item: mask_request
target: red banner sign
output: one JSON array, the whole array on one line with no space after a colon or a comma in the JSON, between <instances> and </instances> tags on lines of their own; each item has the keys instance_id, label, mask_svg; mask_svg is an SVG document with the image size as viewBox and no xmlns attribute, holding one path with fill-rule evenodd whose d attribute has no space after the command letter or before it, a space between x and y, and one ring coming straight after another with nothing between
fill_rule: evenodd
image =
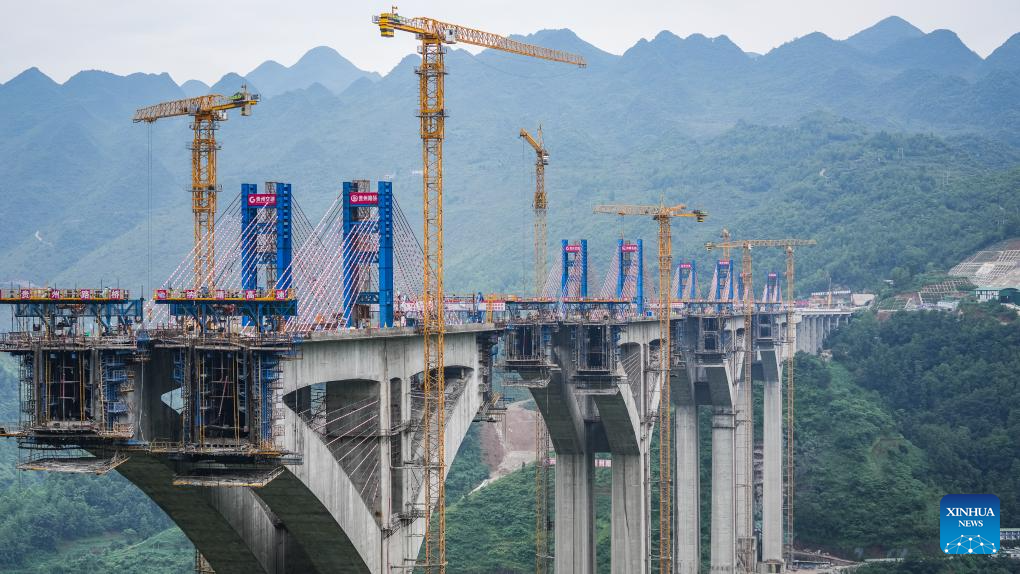
<instances>
[{"instance_id":1,"label":"red banner sign","mask_svg":"<svg viewBox=\"0 0 1020 574\"><path fill-rule=\"evenodd\" d=\"M89 289L81 289L79 292L79 298L83 300L90 300L92 297L92 291Z\"/></svg>"},{"instance_id":2,"label":"red banner sign","mask_svg":"<svg viewBox=\"0 0 1020 574\"><path fill-rule=\"evenodd\" d=\"M378 205L378 193L366 192L352 192L350 195L350 204L357 206L367 206Z\"/></svg>"},{"instance_id":3,"label":"red banner sign","mask_svg":"<svg viewBox=\"0 0 1020 574\"><path fill-rule=\"evenodd\" d=\"M247 196L248 206L251 207L269 207L276 206L276 194L250 194Z\"/></svg>"},{"instance_id":4,"label":"red banner sign","mask_svg":"<svg viewBox=\"0 0 1020 574\"><path fill-rule=\"evenodd\" d=\"M275 299L278 300L285 300L287 297L287 290L283 289L276 289L275 292Z\"/></svg>"},{"instance_id":5,"label":"red banner sign","mask_svg":"<svg viewBox=\"0 0 1020 574\"><path fill-rule=\"evenodd\" d=\"M197 293L195 289L187 289L185 292L185 298L190 300L191 299L196 299L197 297Z\"/></svg>"},{"instance_id":6,"label":"red banner sign","mask_svg":"<svg viewBox=\"0 0 1020 574\"><path fill-rule=\"evenodd\" d=\"M693 266L689 263L681 263L679 266L680 269L691 269L692 267Z\"/></svg>"},{"instance_id":7,"label":"red banner sign","mask_svg":"<svg viewBox=\"0 0 1020 574\"><path fill-rule=\"evenodd\" d=\"M59 289L51 289L50 292L50 298L53 299L59 299L61 298Z\"/></svg>"},{"instance_id":8,"label":"red banner sign","mask_svg":"<svg viewBox=\"0 0 1020 574\"><path fill-rule=\"evenodd\" d=\"M245 290L244 294L245 300L254 300L257 298L257 294L255 290Z\"/></svg>"},{"instance_id":9,"label":"red banner sign","mask_svg":"<svg viewBox=\"0 0 1020 574\"><path fill-rule=\"evenodd\" d=\"M581 246L578 244L570 244L565 247L565 252L570 253L580 253L581 251Z\"/></svg>"},{"instance_id":10,"label":"red banner sign","mask_svg":"<svg viewBox=\"0 0 1020 574\"><path fill-rule=\"evenodd\" d=\"M622 245L622 252L637 252L638 248L637 244L634 244L626 243Z\"/></svg>"},{"instance_id":11,"label":"red banner sign","mask_svg":"<svg viewBox=\"0 0 1020 574\"><path fill-rule=\"evenodd\" d=\"M223 300L226 298L226 294L225 290L219 289L218 288L215 292L215 298L218 300Z\"/></svg>"},{"instance_id":12,"label":"red banner sign","mask_svg":"<svg viewBox=\"0 0 1020 574\"><path fill-rule=\"evenodd\" d=\"M29 289L21 289L19 292L19 297L22 299L30 299L31 297L31 290Z\"/></svg>"},{"instance_id":13,"label":"red banner sign","mask_svg":"<svg viewBox=\"0 0 1020 574\"><path fill-rule=\"evenodd\" d=\"M156 299L159 300L166 300L168 297L168 291L165 289L160 289L156 291Z\"/></svg>"},{"instance_id":14,"label":"red banner sign","mask_svg":"<svg viewBox=\"0 0 1020 574\"><path fill-rule=\"evenodd\" d=\"M121 289L111 289L110 292L110 299L118 300L123 298L123 293Z\"/></svg>"}]
</instances>

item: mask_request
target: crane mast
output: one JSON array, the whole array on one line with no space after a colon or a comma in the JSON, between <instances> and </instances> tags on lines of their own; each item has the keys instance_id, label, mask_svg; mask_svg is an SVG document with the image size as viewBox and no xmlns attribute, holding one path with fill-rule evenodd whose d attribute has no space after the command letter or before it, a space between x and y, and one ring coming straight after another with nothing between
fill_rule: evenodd
<instances>
[{"instance_id":1,"label":"crane mast","mask_svg":"<svg viewBox=\"0 0 1020 574\"><path fill-rule=\"evenodd\" d=\"M424 212L424 264L422 329L424 356L423 385L424 402L423 419L423 487L425 491L424 521L425 525L424 544L425 548L420 565L427 574L446 572L445 507L445 414L444 339L445 335L443 269L443 142L445 134L445 85L444 44L464 43L547 60L585 66L585 60L577 55L532 45L495 34L427 18L407 18L399 15L394 8L372 18L382 37L393 37L396 30L413 33L420 42L421 65L418 69L420 133L422 141ZM437 515L433 522L433 509Z\"/></svg>"},{"instance_id":2,"label":"crane mast","mask_svg":"<svg viewBox=\"0 0 1020 574\"><path fill-rule=\"evenodd\" d=\"M786 460L787 491L786 495L787 507L787 564L793 564L794 520L795 466L794 457L794 406L795 402L794 383L794 360L796 347L794 317L795 304L794 289L794 252L793 245L787 245L786 249L787 311L786 315L787 327L786 342L788 346L786 360L787 397Z\"/></svg>"},{"instance_id":3,"label":"crane mast","mask_svg":"<svg viewBox=\"0 0 1020 574\"><path fill-rule=\"evenodd\" d=\"M595 207L595 212L622 216L637 215L651 216L658 224L659 304L658 312L660 336L659 341L659 359L660 385L658 419L660 436L659 449L659 466L660 470L659 485L659 573L673 572L672 529L672 447L671 408L671 353L672 347L670 321L672 306L672 254L671 223L673 217L695 217L697 222L703 222L708 213L700 210L687 211L685 205L667 206L661 204L657 206L620 205L602 205Z\"/></svg>"},{"instance_id":4,"label":"crane mast","mask_svg":"<svg viewBox=\"0 0 1020 574\"><path fill-rule=\"evenodd\" d=\"M753 438L754 431L753 412L752 368L753 364L753 314L755 305L752 269L751 248L748 244L743 250L742 260L744 351L743 383L739 393L740 406L737 412L736 423L738 429L742 427L743 439L736 449L737 460L744 466L743 483L737 485L738 495L736 503L744 507L743 520L738 526L737 553L738 563L743 566L743 573L753 574L755 570L754 565L757 556L756 549L756 539L753 532Z\"/></svg>"},{"instance_id":5,"label":"crane mast","mask_svg":"<svg viewBox=\"0 0 1020 574\"><path fill-rule=\"evenodd\" d=\"M249 94L245 85L242 90L230 97L214 94L165 102L139 109L134 113L133 122L152 123L160 119L185 115L192 116L191 176L192 209L194 220L194 284L196 288L211 287L215 265L215 221L217 194L220 189L217 178L217 152L220 148L215 136L219 121L227 120L227 110L240 108L242 116L250 115L252 106L259 102L259 94Z\"/></svg>"},{"instance_id":6,"label":"crane mast","mask_svg":"<svg viewBox=\"0 0 1020 574\"><path fill-rule=\"evenodd\" d=\"M547 251L547 223L546 219L547 203L547 197L545 187L545 167L548 163L549 152L544 146L542 130L540 125L537 131L537 139L532 137L524 128L520 129L520 135L534 150L536 154L535 169L535 189L533 201L534 219L534 285L536 297L541 297L546 277Z\"/></svg>"},{"instance_id":7,"label":"crane mast","mask_svg":"<svg viewBox=\"0 0 1020 574\"><path fill-rule=\"evenodd\" d=\"M792 294L793 286L793 247L816 245L814 240L787 239L777 240L752 240L730 241L728 230L723 229L724 241L719 243L706 243L706 249L721 248L726 258L731 248L740 248L742 252L743 305L744 327L744 351L743 380L738 396L737 427L742 429L742 439L737 446L737 464L742 466L743 482L737 484L737 504L743 508L742 521L738 526L737 559L743 572L750 573L755 570L754 563L756 559L756 541L753 530L753 463L752 459L754 422L753 413L752 366L753 358L753 313L755 305L752 270L752 249L756 247L767 248L785 248L787 255L787 331L791 333L793 316ZM792 408L793 390L792 347L787 350L787 445L788 525L792 525L793 427Z\"/></svg>"},{"instance_id":8,"label":"crane mast","mask_svg":"<svg viewBox=\"0 0 1020 574\"><path fill-rule=\"evenodd\" d=\"M529 144L536 154L535 167L535 190L533 199L534 221L534 288L536 297L542 297L546 275L547 253L547 197L545 187L545 167L548 163L549 152L544 146L543 133L540 125L535 139L525 128L520 129L519 136ZM535 422L536 444L536 500L535 509L536 531L535 535L536 553L536 574L546 574L548 570L548 470L546 461L549 448L549 437L541 416L536 416Z\"/></svg>"}]
</instances>

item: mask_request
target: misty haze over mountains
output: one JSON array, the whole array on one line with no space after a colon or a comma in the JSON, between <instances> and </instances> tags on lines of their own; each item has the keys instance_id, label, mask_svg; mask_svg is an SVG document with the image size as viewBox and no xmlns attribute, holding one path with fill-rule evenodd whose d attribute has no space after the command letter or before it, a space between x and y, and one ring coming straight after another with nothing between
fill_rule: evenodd
<instances>
[{"instance_id":1,"label":"misty haze over mountains","mask_svg":"<svg viewBox=\"0 0 1020 574\"><path fill-rule=\"evenodd\" d=\"M1013 166L1020 137L1020 35L1015 35L984 60L966 47L952 31L924 32L894 16L841 42L815 32L760 55L745 53L726 37L678 36L665 31L617 56L600 50L566 30L544 30L522 38L548 47L581 53L588 61L587 70L485 50L476 56L453 46L447 56L446 196L448 256L451 281L459 288L479 279L494 288L523 283L522 251L529 242L530 160L516 135L520 128L544 126L552 164L549 169L551 241L563 234L598 233L599 223L587 214L595 201L657 201L660 195L713 210L720 220L711 229L742 217L753 221L766 194L786 194L792 181L818 173L819 151L843 141L864 141L869 132L918 133L949 139L939 153L973 162L974 170ZM0 250L1 280L28 279L37 282L120 280L136 287L151 264L153 280L167 276L191 244L187 119L165 120L149 126L131 124L132 111L144 105L211 92L232 95L244 81L264 98L250 117L233 116L221 125L219 171L225 205L244 182L289 181L313 221L332 200L343 179L391 177L399 203L414 222L420 207L420 144L417 121L417 55L409 55L386 76L360 70L331 48L318 46L289 68L269 60L242 76L230 73L211 87L193 80L177 85L168 74L117 75L85 70L59 85L33 67L0 86L0 191L7 203L0 217L9 241ZM486 250L504 266L490 278L473 267L480 240L498 231L506 240ZM820 133L818 144L784 152L784 126ZM789 180L780 179L773 168L745 173L750 155L776 152ZM814 232L809 222L791 222L786 231ZM624 231L650 235L639 223L626 223ZM691 232L695 242L712 235L707 226Z\"/></svg>"},{"instance_id":2,"label":"misty haze over mountains","mask_svg":"<svg viewBox=\"0 0 1020 574\"><path fill-rule=\"evenodd\" d=\"M513 37L583 54L595 71L620 73L624 68L647 66L664 75L704 74L699 80L709 82L722 76L745 74L731 79L746 82L790 72L801 76L821 74L812 84L854 76L878 80L910 79L920 72L963 79L973 83L994 72L1020 73L1020 33L1014 35L984 59L968 48L953 31L941 29L926 34L900 17L892 16L840 42L817 32L790 41L763 55L744 52L725 35L711 38L695 33L684 39L664 30L651 40L642 39L620 56L605 52L579 38L569 30L543 30L531 35ZM243 80L266 99L319 84L338 96L361 78L374 82L383 78L378 73L361 70L332 48L321 46L310 50L291 67L269 60L243 75L236 72L228 73L211 86L197 80L183 81L178 92L170 87L175 84L168 74L132 74L126 77L133 81L120 85L140 88L146 78L154 86L158 81L168 94L189 97L211 93L232 93ZM90 83L94 85L120 77L96 70L87 70L75 75L63 85L68 88ZM26 82L25 75L34 76L38 70L31 68L1 86ZM499 58L503 54L484 52L479 58Z\"/></svg>"}]
</instances>

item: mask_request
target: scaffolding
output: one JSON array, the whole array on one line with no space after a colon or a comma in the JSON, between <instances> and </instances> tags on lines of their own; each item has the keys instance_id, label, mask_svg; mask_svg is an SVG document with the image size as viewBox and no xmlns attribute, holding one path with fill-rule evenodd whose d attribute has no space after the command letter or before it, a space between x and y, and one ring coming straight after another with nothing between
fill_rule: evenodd
<instances>
[{"instance_id":1,"label":"scaffolding","mask_svg":"<svg viewBox=\"0 0 1020 574\"><path fill-rule=\"evenodd\" d=\"M215 574L214 570L209 563L196 547L195 552L194 570L196 574Z\"/></svg>"},{"instance_id":2,"label":"scaffolding","mask_svg":"<svg viewBox=\"0 0 1020 574\"><path fill-rule=\"evenodd\" d=\"M280 394L282 387L282 361L291 358L289 346L265 345L257 339L235 341L225 337L180 340L178 345L170 345L173 387L179 389L182 402L181 431L177 449L182 452L263 453L269 456L283 453L277 442L286 428L281 424L285 415Z\"/></svg>"},{"instance_id":3,"label":"scaffolding","mask_svg":"<svg viewBox=\"0 0 1020 574\"><path fill-rule=\"evenodd\" d=\"M175 486L216 487L234 487L263 488L284 472L284 466L275 466L268 468L253 467L249 468L233 468L229 467L217 468L194 468L189 473L176 475L171 483Z\"/></svg>"},{"instance_id":4,"label":"scaffolding","mask_svg":"<svg viewBox=\"0 0 1020 574\"><path fill-rule=\"evenodd\" d=\"M29 440L22 440L19 461L16 466L17 470L56 472L78 474L104 475L127 461L129 457L117 452L108 457L94 456L80 449L49 445L42 443L36 443Z\"/></svg>"},{"instance_id":5,"label":"scaffolding","mask_svg":"<svg viewBox=\"0 0 1020 574\"><path fill-rule=\"evenodd\" d=\"M96 410L100 417L97 421L97 432L102 436L129 439L134 435L134 424L130 421L129 404L129 395L134 392L134 372L129 367L124 353L113 351L100 352L100 392L96 394L98 403Z\"/></svg>"}]
</instances>

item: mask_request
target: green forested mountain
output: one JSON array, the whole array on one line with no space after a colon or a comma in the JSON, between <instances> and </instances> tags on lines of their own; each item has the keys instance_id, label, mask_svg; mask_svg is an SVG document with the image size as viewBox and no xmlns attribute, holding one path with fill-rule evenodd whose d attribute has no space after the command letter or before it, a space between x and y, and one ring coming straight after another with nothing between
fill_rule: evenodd
<instances>
[{"instance_id":1,"label":"green forested mountain","mask_svg":"<svg viewBox=\"0 0 1020 574\"><path fill-rule=\"evenodd\" d=\"M900 430L907 439L928 454L930 479L946 493L963 492L995 493L1000 499L1004 526L1020 521L1020 402L1020 324L1012 312L990 308L970 308L962 318L942 313L896 315L893 320L880 323L868 318L837 334L832 342L834 360L846 365L860 386L879 393L896 418Z\"/></svg>"},{"instance_id":2,"label":"green forested mountain","mask_svg":"<svg viewBox=\"0 0 1020 574\"><path fill-rule=\"evenodd\" d=\"M448 55L448 135L445 152L448 273L453 291L522 289L529 250L531 160L516 132L543 123L549 149L550 239L588 237L596 264L606 260L619 223L589 215L595 202L681 201L711 210L708 224L677 233L683 257L725 225L742 233L824 235L840 231L804 262L817 271L803 275L817 285L832 279L850 284L872 284L898 266L913 272L931 262L943 267L970 249L1010 231L1017 217L1011 187L1020 81L1020 57L1011 40L985 62L972 53L950 31L917 34L891 20L862 37L841 42L813 33L754 58L725 38L679 37L667 32L639 42L620 56L604 53L565 30L538 32L530 40L584 53L591 64L583 70L486 51L476 56L455 49ZM167 120L148 126L128 122L134 107L186 95L168 76L84 71L60 86L34 68L0 86L0 192L8 200L0 216L8 241L0 249L0 280L27 279L38 282L115 282L138 287L151 263L153 282L169 273L190 246L186 120ZM244 181L289 180L309 216L317 218L345 179L391 177L400 203L413 222L421 204L414 57L409 57L383 78L361 77L341 91L323 67L321 82L282 81L295 89L274 88L249 118L232 117L221 129L220 179L228 200ZM960 237L926 258L931 242L923 231L958 226ZM652 237L648 223L631 221L621 227L628 235ZM242 80L238 76L219 82L226 92ZM317 48L307 59L313 63L330 54ZM856 245L861 237L873 238L876 245Z\"/></svg>"},{"instance_id":3,"label":"green forested mountain","mask_svg":"<svg viewBox=\"0 0 1020 574\"><path fill-rule=\"evenodd\" d=\"M63 475L55 473L21 472L14 469L19 455L13 439L0 439L0 572L19 572L28 573L89 571L94 572L115 571L114 566L127 568L119 572L164 572L168 574L186 572L192 567L193 548L158 507L125 479L114 473L104 476ZM4 355L0 360L0 421L17 420L18 392L13 361ZM159 571L145 565L148 559L163 565ZM128 547L133 558L126 556Z\"/></svg>"}]
</instances>

